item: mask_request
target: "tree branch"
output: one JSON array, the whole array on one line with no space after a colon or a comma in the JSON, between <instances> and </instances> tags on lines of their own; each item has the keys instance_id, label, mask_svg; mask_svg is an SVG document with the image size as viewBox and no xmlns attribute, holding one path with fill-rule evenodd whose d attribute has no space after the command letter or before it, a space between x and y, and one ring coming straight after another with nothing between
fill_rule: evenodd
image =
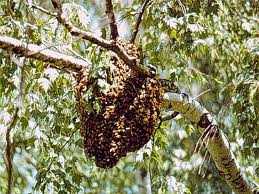
<instances>
[{"instance_id":1,"label":"tree branch","mask_svg":"<svg viewBox=\"0 0 259 194\"><path fill-rule=\"evenodd\" d=\"M12 164L12 156L13 158L12 149L12 144L11 140L10 135L12 129L15 125L17 121L18 115L18 106L15 110L14 114L11 121L10 122L8 129L7 127L6 136L6 142L5 157L5 164L7 169L8 179L7 186L7 190L6 194L11 194L12 192L12 185L13 181L12 172L13 167Z\"/></svg>"},{"instance_id":2,"label":"tree branch","mask_svg":"<svg viewBox=\"0 0 259 194\"><path fill-rule=\"evenodd\" d=\"M65 142L61 147L58 153L58 157L60 154L66 146L66 145L71 143L71 140L74 135L78 130L76 128L70 135L68 140L65 141ZM51 167L55 160L55 158L54 156L51 160L51 161L48 166L47 170L45 172L46 174L50 171Z\"/></svg>"},{"instance_id":3,"label":"tree branch","mask_svg":"<svg viewBox=\"0 0 259 194\"><path fill-rule=\"evenodd\" d=\"M162 122L170 120L174 118L179 115L179 112L177 112L173 111L172 113L162 116L160 119Z\"/></svg>"},{"instance_id":4,"label":"tree branch","mask_svg":"<svg viewBox=\"0 0 259 194\"><path fill-rule=\"evenodd\" d=\"M84 31L76 27L66 19L64 15L62 10L62 6L60 2L60 0L51 0L54 8L56 9L57 13L57 20L74 36L80 37L85 40L87 40L110 51L112 51L130 67L130 68L144 76L146 76L150 75L149 71L148 71L144 68L135 64L137 59L128 55L124 48L121 47L116 41L112 40L106 40L100 37L95 36L91 33Z\"/></svg>"},{"instance_id":5,"label":"tree branch","mask_svg":"<svg viewBox=\"0 0 259 194\"><path fill-rule=\"evenodd\" d=\"M89 68L90 65L87 61L80 59L54 51L53 51L49 49L44 46L40 46L33 44L28 44L16 39L9 37L0 35L0 48L7 50L9 50L18 55L39 60L50 63L51 67L57 68L60 69L65 69L71 71L77 72L83 68Z\"/></svg>"},{"instance_id":6,"label":"tree branch","mask_svg":"<svg viewBox=\"0 0 259 194\"><path fill-rule=\"evenodd\" d=\"M47 47L42 45L28 44L24 42L17 39L6 36L1 36L0 34L0 48L5 49L3 50L8 50L20 56L27 57L25 58L30 58L46 62L50 65L50 67L68 71L71 72L77 72L81 70L83 68L89 69L91 66L91 64L87 59L83 60L69 55L64 54L51 50ZM142 73L144 75L149 75L150 73L149 71L136 65L131 67L137 71ZM175 91L172 87L175 87L173 83L170 84L173 86L166 86L165 81L161 80L163 87L171 87L170 91Z\"/></svg>"},{"instance_id":7,"label":"tree branch","mask_svg":"<svg viewBox=\"0 0 259 194\"><path fill-rule=\"evenodd\" d=\"M241 194L252 194L252 188L245 179L244 175L242 174L234 156L234 155L230 149L230 145L226 137L223 132L219 129L215 119L212 116L200 103L195 100L190 98L187 94L165 93L164 98L166 107L171 107L173 110L182 114L182 116L193 122L197 123L199 127L203 128L202 140L206 142L206 147L213 159L221 175L225 180L234 192Z\"/></svg>"},{"instance_id":8,"label":"tree branch","mask_svg":"<svg viewBox=\"0 0 259 194\"><path fill-rule=\"evenodd\" d=\"M143 4L140 12L137 19L134 30L132 35L131 42L134 43L139 30L140 25L142 21L142 18L147 7L147 6L151 4L151 0L145 0Z\"/></svg>"},{"instance_id":9,"label":"tree branch","mask_svg":"<svg viewBox=\"0 0 259 194\"><path fill-rule=\"evenodd\" d=\"M81 37L81 38L89 41L108 50L112 51L118 55L126 64L132 67L133 66L134 66L136 59L132 57L128 56L128 55L125 50L118 45L115 41L110 41L103 39L104 38L94 36L92 33L84 31L74 26L73 25L73 24L66 20L65 16L63 15L62 6L59 0L51 0L53 5L57 12L57 20L63 25L64 25L67 30L74 36Z\"/></svg>"},{"instance_id":10,"label":"tree branch","mask_svg":"<svg viewBox=\"0 0 259 194\"><path fill-rule=\"evenodd\" d=\"M113 8L112 0L106 0L106 14L108 18L108 21L110 25L111 34L111 38L112 40L116 40L117 38L118 36L119 38L118 30L115 17L114 13Z\"/></svg>"},{"instance_id":11,"label":"tree branch","mask_svg":"<svg viewBox=\"0 0 259 194\"><path fill-rule=\"evenodd\" d=\"M48 15L55 17L57 17L57 14L55 13L53 13L45 9L44 8L34 4L33 4L30 6L34 9L36 9Z\"/></svg>"}]
</instances>

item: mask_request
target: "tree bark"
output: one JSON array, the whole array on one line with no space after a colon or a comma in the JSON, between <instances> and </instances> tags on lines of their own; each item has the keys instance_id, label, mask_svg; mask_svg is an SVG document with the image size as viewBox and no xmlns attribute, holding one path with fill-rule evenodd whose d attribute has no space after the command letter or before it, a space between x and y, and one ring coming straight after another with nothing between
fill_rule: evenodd
<instances>
[{"instance_id":1,"label":"tree bark","mask_svg":"<svg viewBox=\"0 0 259 194\"><path fill-rule=\"evenodd\" d=\"M112 40L116 40L119 36L118 30L115 17L114 10L113 12L113 7L112 0L106 0L106 14L108 18L108 21L110 25L111 34L111 38Z\"/></svg>"},{"instance_id":2,"label":"tree bark","mask_svg":"<svg viewBox=\"0 0 259 194\"><path fill-rule=\"evenodd\" d=\"M171 107L174 111L179 112L182 116L191 121L197 123L200 128L203 129L203 139L207 138L206 139L206 147L215 163L215 164L218 169L220 174L225 180L234 192L238 194L253 194L252 187L248 183L241 171L237 163L234 155L230 148L230 145L226 137L223 132L219 129L215 120L212 116L200 103L195 100L190 98L187 94L165 93L164 98L165 102L164 106Z\"/></svg>"},{"instance_id":3,"label":"tree bark","mask_svg":"<svg viewBox=\"0 0 259 194\"><path fill-rule=\"evenodd\" d=\"M60 69L65 69L67 70L76 72L83 68L88 68L91 64L86 60L79 59L74 57L57 52L49 49L44 46L40 46L33 44L27 44L19 40L9 37L0 35L0 48L11 51L12 52L20 56L40 60L45 62L50 63L50 66Z\"/></svg>"}]
</instances>

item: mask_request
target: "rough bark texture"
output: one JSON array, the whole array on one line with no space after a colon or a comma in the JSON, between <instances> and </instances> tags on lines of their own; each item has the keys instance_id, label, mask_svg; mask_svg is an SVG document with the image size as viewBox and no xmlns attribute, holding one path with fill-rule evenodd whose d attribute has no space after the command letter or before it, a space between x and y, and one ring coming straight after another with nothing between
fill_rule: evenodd
<instances>
[{"instance_id":1,"label":"rough bark texture","mask_svg":"<svg viewBox=\"0 0 259 194\"><path fill-rule=\"evenodd\" d=\"M72 71L78 71L83 67L87 68L90 64L87 61L63 54L60 53L49 49L44 46L40 46L33 44L27 44L19 40L10 37L4 36L0 36L0 48L11 51L12 52L16 54L24 57L31 58L39 60L50 63L51 66L60 69L64 69Z\"/></svg>"},{"instance_id":2,"label":"rough bark texture","mask_svg":"<svg viewBox=\"0 0 259 194\"><path fill-rule=\"evenodd\" d=\"M203 136L206 136L208 144L206 146L218 169L222 177L223 177L234 192L240 194L252 194L253 192L251 187L245 179L244 175L242 174L233 154L230 148L229 142L227 140L224 134L218 127L215 120L212 116L200 103L195 100L191 99L188 95L185 94L169 93L164 94L165 106L170 107L175 111L181 113L184 117L193 122L197 123L199 127L203 128Z\"/></svg>"},{"instance_id":3,"label":"rough bark texture","mask_svg":"<svg viewBox=\"0 0 259 194\"><path fill-rule=\"evenodd\" d=\"M116 40L117 38L118 36L119 38L118 30L115 17L113 10L112 0L106 0L106 15L107 15L110 26L111 34L111 39Z\"/></svg>"}]
</instances>

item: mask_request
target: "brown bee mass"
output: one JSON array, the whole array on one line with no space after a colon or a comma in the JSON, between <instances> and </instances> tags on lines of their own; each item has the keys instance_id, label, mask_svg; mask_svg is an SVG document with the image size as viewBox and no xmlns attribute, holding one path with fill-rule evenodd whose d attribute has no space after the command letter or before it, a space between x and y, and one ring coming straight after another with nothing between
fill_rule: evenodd
<instances>
[{"instance_id":1,"label":"brown bee mass","mask_svg":"<svg viewBox=\"0 0 259 194\"><path fill-rule=\"evenodd\" d=\"M98 90L93 92L95 100L99 105L100 107L98 111L87 111L85 107L87 103L83 96L86 89L90 83L87 79L87 73L83 72L78 75L78 83L76 87L76 91L77 109L80 114L81 126L81 134L84 139L84 149L87 156L95 158L96 165L103 168L110 168L116 165L119 159L128 153L138 150L148 142L152 135L159 115L159 110L161 103L161 98L163 91L160 84L155 78L143 76L132 70L120 59L116 56L112 56L111 72L113 76L112 82L107 92L102 92ZM122 41L117 42L127 50L127 54L138 59L140 58L138 50L133 44L126 43ZM139 61L137 61L135 65L139 65Z\"/></svg>"}]
</instances>

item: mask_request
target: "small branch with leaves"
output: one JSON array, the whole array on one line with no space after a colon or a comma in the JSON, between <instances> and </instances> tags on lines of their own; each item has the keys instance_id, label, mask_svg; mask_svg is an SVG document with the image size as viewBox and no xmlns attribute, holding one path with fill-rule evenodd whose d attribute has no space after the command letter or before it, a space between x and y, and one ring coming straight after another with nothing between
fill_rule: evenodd
<instances>
[{"instance_id":1,"label":"small branch with leaves","mask_svg":"<svg viewBox=\"0 0 259 194\"><path fill-rule=\"evenodd\" d=\"M131 38L131 42L134 43L136 38L139 31L139 28L143 18L143 16L147 7L152 3L152 0L145 0L142 6L137 19L133 33Z\"/></svg>"}]
</instances>

